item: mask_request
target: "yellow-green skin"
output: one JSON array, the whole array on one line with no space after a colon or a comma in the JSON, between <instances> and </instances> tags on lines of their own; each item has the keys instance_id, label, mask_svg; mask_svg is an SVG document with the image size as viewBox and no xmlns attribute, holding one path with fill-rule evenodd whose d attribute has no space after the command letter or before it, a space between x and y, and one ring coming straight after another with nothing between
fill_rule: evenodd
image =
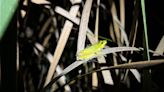
<instances>
[{"instance_id":1,"label":"yellow-green skin","mask_svg":"<svg viewBox=\"0 0 164 92\"><path fill-rule=\"evenodd\" d=\"M107 40L102 40L97 43L92 45L92 46L85 48L87 49L82 50L78 53L77 54L77 60L86 60L96 55L98 54L96 53L99 53L102 48L104 48L107 43Z\"/></svg>"}]
</instances>

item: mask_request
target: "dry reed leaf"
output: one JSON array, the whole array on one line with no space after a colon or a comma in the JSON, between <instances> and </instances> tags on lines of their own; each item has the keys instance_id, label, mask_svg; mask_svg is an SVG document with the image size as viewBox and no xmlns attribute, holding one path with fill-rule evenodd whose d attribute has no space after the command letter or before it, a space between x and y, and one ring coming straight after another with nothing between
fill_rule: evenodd
<instances>
[{"instance_id":1,"label":"dry reed leaf","mask_svg":"<svg viewBox=\"0 0 164 92\"><path fill-rule=\"evenodd\" d=\"M122 25L124 30L125 28L125 0L120 0L120 22ZM121 32L121 43L123 43L123 34Z\"/></svg>"},{"instance_id":2,"label":"dry reed leaf","mask_svg":"<svg viewBox=\"0 0 164 92\"><path fill-rule=\"evenodd\" d=\"M163 55L164 51L164 36L163 36L160 41L156 49L154 54L152 55L154 56ZM157 53L159 54L156 54Z\"/></svg>"},{"instance_id":3,"label":"dry reed leaf","mask_svg":"<svg viewBox=\"0 0 164 92\"><path fill-rule=\"evenodd\" d=\"M24 0L23 3L23 5L27 6L28 4L28 0Z\"/></svg>"},{"instance_id":4,"label":"dry reed leaf","mask_svg":"<svg viewBox=\"0 0 164 92\"><path fill-rule=\"evenodd\" d=\"M77 48L77 53L82 50L83 50L85 46L86 34L88 27L89 18L91 9L92 3L93 0L86 0L82 13L81 20L80 24L78 37Z\"/></svg>"},{"instance_id":5,"label":"dry reed leaf","mask_svg":"<svg viewBox=\"0 0 164 92\"><path fill-rule=\"evenodd\" d=\"M36 4L50 4L50 2L46 0L32 0L30 1Z\"/></svg>"},{"instance_id":6,"label":"dry reed leaf","mask_svg":"<svg viewBox=\"0 0 164 92\"><path fill-rule=\"evenodd\" d=\"M64 85L66 82L66 76L62 76L58 81L59 85ZM60 74L63 70L59 65L56 67L56 74ZM71 90L71 89L69 85L65 85L64 89L66 92L70 92ZM51 87L51 92L54 92L52 91L57 90L52 88Z\"/></svg>"},{"instance_id":7,"label":"dry reed leaf","mask_svg":"<svg viewBox=\"0 0 164 92\"><path fill-rule=\"evenodd\" d=\"M141 82L141 76L137 69L130 69L131 72L135 77L140 84Z\"/></svg>"},{"instance_id":8,"label":"dry reed leaf","mask_svg":"<svg viewBox=\"0 0 164 92\"><path fill-rule=\"evenodd\" d=\"M48 84L50 81L55 71L57 65L64 49L66 43L68 39L70 33L73 26L73 25L70 21L66 21L65 23L61 34L57 45L54 53L54 57L53 62L52 62L48 71L47 77L45 82L44 86ZM77 6L72 6L70 10L70 14L73 16L76 16L78 12L79 8L79 6L75 5Z\"/></svg>"},{"instance_id":9,"label":"dry reed leaf","mask_svg":"<svg viewBox=\"0 0 164 92\"><path fill-rule=\"evenodd\" d=\"M153 51L155 50L150 50L149 48L149 52L157 55L160 56L164 57L163 53L161 54L157 52ZM141 47L138 49L143 50L145 49Z\"/></svg>"},{"instance_id":10,"label":"dry reed leaf","mask_svg":"<svg viewBox=\"0 0 164 92\"><path fill-rule=\"evenodd\" d=\"M52 19L50 18L48 18L41 29L39 34L39 38L43 38L42 37L45 32L46 31L48 30L46 30L50 24Z\"/></svg>"},{"instance_id":11,"label":"dry reed leaf","mask_svg":"<svg viewBox=\"0 0 164 92\"><path fill-rule=\"evenodd\" d=\"M141 78L140 80L141 76L138 71L137 69L133 69L133 70L129 69L127 69L125 73L125 76L123 80L125 80L123 81L127 80L129 71L130 70L131 74L132 73L139 83L141 82ZM130 59L128 63L131 63L132 60Z\"/></svg>"},{"instance_id":12,"label":"dry reed leaf","mask_svg":"<svg viewBox=\"0 0 164 92\"><path fill-rule=\"evenodd\" d=\"M43 52L45 48L39 43L35 43L35 47L40 51Z\"/></svg>"},{"instance_id":13,"label":"dry reed leaf","mask_svg":"<svg viewBox=\"0 0 164 92\"><path fill-rule=\"evenodd\" d=\"M67 77L64 76L60 77L60 79L58 81L59 85L64 85L66 82L66 78ZM54 83L51 88L50 91L50 92L54 92L55 90L59 88L58 85L58 84ZM60 66L58 65L56 68L56 74L58 74L62 72L62 70ZM71 91L69 86L67 84L64 88L64 90L70 92ZM53 59L53 58L52 57L52 59Z\"/></svg>"},{"instance_id":14,"label":"dry reed leaf","mask_svg":"<svg viewBox=\"0 0 164 92\"><path fill-rule=\"evenodd\" d=\"M26 11L25 10L21 10L21 17L24 18L26 14Z\"/></svg>"},{"instance_id":15,"label":"dry reed leaf","mask_svg":"<svg viewBox=\"0 0 164 92\"><path fill-rule=\"evenodd\" d=\"M112 4L111 11L113 22L113 26L116 37L116 39L118 46L121 46L120 39L121 35L120 37L120 33L119 28L117 24L114 20L114 16L117 16L117 14L116 10L117 12L116 7L114 1Z\"/></svg>"},{"instance_id":16,"label":"dry reed leaf","mask_svg":"<svg viewBox=\"0 0 164 92\"><path fill-rule=\"evenodd\" d=\"M120 31L121 35L122 38L123 36L123 40L125 41L126 46L129 46L129 43L127 35L123 26L116 16L113 16L113 18L118 25L120 29L121 33Z\"/></svg>"},{"instance_id":17,"label":"dry reed leaf","mask_svg":"<svg viewBox=\"0 0 164 92\"><path fill-rule=\"evenodd\" d=\"M104 71L104 70L117 69L138 69L154 66L155 65L164 64L164 59L157 59L155 60L149 60L152 62L145 61L141 61L133 62L129 64L125 63L127 64L120 64L116 66L103 67L102 69L95 70L83 75L78 78L80 79L80 77L86 76L86 75L91 74L95 72ZM49 87L57 80L62 76L68 73L69 71L66 70L69 68L65 68L64 71L66 71L56 76L51 82L51 83L48 84L43 90L43 91L47 89ZM74 63L74 66L76 66L75 63L75 62L69 66L67 66L71 68L71 67ZM79 62L81 62L80 60Z\"/></svg>"},{"instance_id":18,"label":"dry reed leaf","mask_svg":"<svg viewBox=\"0 0 164 92\"><path fill-rule=\"evenodd\" d=\"M139 14L140 8L139 10L140 2L141 1L136 1L134 4L134 14L132 15L135 15L132 20L132 23L129 37L130 47L133 43L134 41L134 37L137 33L138 21L138 19ZM132 47L133 47L134 46L132 46Z\"/></svg>"},{"instance_id":19,"label":"dry reed leaf","mask_svg":"<svg viewBox=\"0 0 164 92\"><path fill-rule=\"evenodd\" d=\"M150 60L150 62L146 61L138 61L127 64L122 64L115 66L111 66L111 69L139 69L148 67L160 64L163 64L164 63L164 59L158 59L154 60Z\"/></svg>"},{"instance_id":20,"label":"dry reed leaf","mask_svg":"<svg viewBox=\"0 0 164 92\"><path fill-rule=\"evenodd\" d=\"M113 42L116 42L114 31L114 29L111 23L109 26L109 31L111 38Z\"/></svg>"},{"instance_id":21,"label":"dry reed leaf","mask_svg":"<svg viewBox=\"0 0 164 92\"><path fill-rule=\"evenodd\" d=\"M54 77L62 76L68 73L77 67L87 62L89 60L85 60L83 61L76 61L71 64L62 71L63 72L59 74Z\"/></svg>"},{"instance_id":22,"label":"dry reed leaf","mask_svg":"<svg viewBox=\"0 0 164 92\"><path fill-rule=\"evenodd\" d=\"M92 74L92 85L93 87L97 87L98 85L98 80L97 73L96 72Z\"/></svg>"},{"instance_id":23,"label":"dry reed leaf","mask_svg":"<svg viewBox=\"0 0 164 92\"><path fill-rule=\"evenodd\" d=\"M44 38L43 45L45 48L48 43L50 38L51 38L52 34L50 33ZM50 31L50 32L54 32L52 31L54 30L51 26Z\"/></svg>"},{"instance_id":24,"label":"dry reed leaf","mask_svg":"<svg viewBox=\"0 0 164 92\"><path fill-rule=\"evenodd\" d=\"M96 10L96 16L95 29L94 33L96 41L98 42L98 37L99 25L99 10L100 0L97 0L97 6L98 6Z\"/></svg>"},{"instance_id":25,"label":"dry reed leaf","mask_svg":"<svg viewBox=\"0 0 164 92\"><path fill-rule=\"evenodd\" d=\"M118 65L116 55L113 54L112 56L113 60L113 65L116 66ZM117 69L115 69L116 76L117 75L119 74L119 70Z\"/></svg>"},{"instance_id":26,"label":"dry reed leaf","mask_svg":"<svg viewBox=\"0 0 164 92\"><path fill-rule=\"evenodd\" d=\"M80 19L75 17L76 16L72 16L69 12L62 8L58 6L55 7L55 12L70 20L76 24L79 25L80 21Z\"/></svg>"},{"instance_id":27,"label":"dry reed leaf","mask_svg":"<svg viewBox=\"0 0 164 92\"><path fill-rule=\"evenodd\" d=\"M83 1L81 0L71 0L69 1L73 4L81 3Z\"/></svg>"},{"instance_id":28,"label":"dry reed leaf","mask_svg":"<svg viewBox=\"0 0 164 92\"><path fill-rule=\"evenodd\" d=\"M97 42L95 38L94 39L94 34L93 33L89 28L87 31L87 36L89 40L91 43L92 44L96 43Z\"/></svg>"},{"instance_id":29,"label":"dry reed leaf","mask_svg":"<svg viewBox=\"0 0 164 92\"><path fill-rule=\"evenodd\" d=\"M120 21L123 27L125 28L125 0L121 0L120 3Z\"/></svg>"},{"instance_id":30,"label":"dry reed leaf","mask_svg":"<svg viewBox=\"0 0 164 92\"><path fill-rule=\"evenodd\" d=\"M141 50L135 47L112 47L110 48L106 48L101 50L100 54L101 56L101 54L104 55L117 52L124 51L139 51Z\"/></svg>"}]
</instances>

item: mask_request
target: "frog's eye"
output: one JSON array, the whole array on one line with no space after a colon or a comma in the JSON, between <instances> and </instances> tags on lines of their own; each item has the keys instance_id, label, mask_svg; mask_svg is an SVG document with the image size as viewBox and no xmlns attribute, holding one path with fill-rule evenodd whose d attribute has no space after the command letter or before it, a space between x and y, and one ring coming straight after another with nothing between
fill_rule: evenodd
<instances>
[{"instance_id":1,"label":"frog's eye","mask_svg":"<svg viewBox=\"0 0 164 92\"><path fill-rule=\"evenodd\" d=\"M100 44L103 44L105 42L101 41L100 40Z\"/></svg>"},{"instance_id":2,"label":"frog's eye","mask_svg":"<svg viewBox=\"0 0 164 92\"><path fill-rule=\"evenodd\" d=\"M108 42L105 40L101 41L100 40L100 44L106 44Z\"/></svg>"}]
</instances>

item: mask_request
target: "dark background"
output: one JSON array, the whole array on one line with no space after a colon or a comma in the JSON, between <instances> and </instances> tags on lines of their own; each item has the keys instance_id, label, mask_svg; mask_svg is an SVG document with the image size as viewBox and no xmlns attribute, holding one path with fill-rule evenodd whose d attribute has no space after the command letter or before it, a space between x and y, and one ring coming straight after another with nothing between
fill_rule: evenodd
<instances>
[{"instance_id":1,"label":"dark background","mask_svg":"<svg viewBox=\"0 0 164 92\"><path fill-rule=\"evenodd\" d=\"M1 92L21 92L21 86L23 86L19 84L19 81L22 81L16 78L18 78L18 74L16 71L16 50L17 32L17 24L16 26L17 20L17 12L15 12L15 13L2 39L1 38L0 47L0 53L1 71ZM145 5L146 3L146 7L147 25L148 29L149 45L152 50L156 50L155 49L158 44L164 33L164 15L163 11L164 7L163 2L162 0L146 0ZM153 84L152 86L153 90L151 91L155 90L157 92L164 92L164 84L163 86L164 80L164 67L159 65L160 66L154 67L153 66L152 79ZM132 0L126 0L127 5L134 1ZM129 9L126 11L131 11L131 9L130 8L126 8ZM138 36L142 35L144 34L138 34ZM131 17L130 15L128 16L127 14L127 17ZM126 25L130 25L130 21L129 24ZM142 42L142 39L138 39L141 40ZM129 6L125 6L127 7Z\"/></svg>"}]
</instances>

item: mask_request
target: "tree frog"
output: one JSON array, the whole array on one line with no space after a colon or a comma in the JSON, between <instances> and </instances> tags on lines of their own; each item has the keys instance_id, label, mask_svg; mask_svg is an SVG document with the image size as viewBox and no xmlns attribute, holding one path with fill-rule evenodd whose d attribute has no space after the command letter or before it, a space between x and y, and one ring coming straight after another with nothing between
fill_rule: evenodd
<instances>
[{"instance_id":1,"label":"tree frog","mask_svg":"<svg viewBox=\"0 0 164 92\"><path fill-rule=\"evenodd\" d=\"M88 47L83 50L79 51L80 52L76 54L78 55L75 56L77 56L77 60L86 60L96 55L100 52L100 50L104 48L107 43L107 40L103 40L99 41L99 42L92 45Z\"/></svg>"}]
</instances>

